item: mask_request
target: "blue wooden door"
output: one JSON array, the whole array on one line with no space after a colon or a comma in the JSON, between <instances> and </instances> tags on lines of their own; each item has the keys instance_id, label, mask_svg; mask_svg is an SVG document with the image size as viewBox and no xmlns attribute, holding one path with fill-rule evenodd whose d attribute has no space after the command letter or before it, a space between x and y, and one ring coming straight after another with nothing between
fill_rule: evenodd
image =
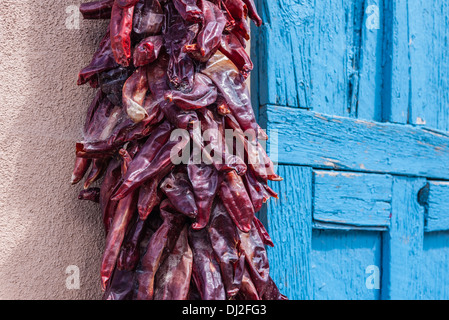
<instances>
[{"instance_id":1,"label":"blue wooden door","mask_svg":"<svg viewBox=\"0 0 449 320\"><path fill-rule=\"evenodd\" d=\"M283 292L291 299L449 299L449 41L449 3L444 0L258 0L258 8L265 22L261 28L254 28L252 47L256 68L252 75L253 104L258 107L259 120L271 136L268 147L271 157L279 162L278 171L285 181L270 184L280 195L280 200L270 202L261 217L266 223L276 245L269 253L273 277Z\"/></svg>"}]
</instances>

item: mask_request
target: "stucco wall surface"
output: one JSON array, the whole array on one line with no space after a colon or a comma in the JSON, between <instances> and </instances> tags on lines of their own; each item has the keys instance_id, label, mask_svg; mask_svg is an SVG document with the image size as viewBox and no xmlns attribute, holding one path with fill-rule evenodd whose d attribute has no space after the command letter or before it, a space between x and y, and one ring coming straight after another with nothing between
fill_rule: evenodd
<instances>
[{"instance_id":1,"label":"stucco wall surface","mask_svg":"<svg viewBox=\"0 0 449 320\"><path fill-rule=\"evenodd\" d=\"M101 299L99 270L104 241L100 212L97 205L78 201L77 196L81 186L70 186L70 180L74 157L74 144L81 136L81 129L85 113L94 93L92 88L76 86L77 72L88 64L106 27L104 22L79 20L79 27L70 6L77 5L83 1L67 0L28 1L24 0L3 0L0 9L0 187L0 299ZM72 264L80 269L80 290L66 288L66 268Z\"/></svg>"}]
</instances>

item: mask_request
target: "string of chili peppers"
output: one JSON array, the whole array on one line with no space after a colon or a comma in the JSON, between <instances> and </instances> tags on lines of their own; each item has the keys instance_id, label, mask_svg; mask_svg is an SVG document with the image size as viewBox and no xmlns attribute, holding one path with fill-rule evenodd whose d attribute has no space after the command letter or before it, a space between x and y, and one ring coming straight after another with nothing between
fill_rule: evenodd
<instances>
[{"instance_id":1,"label":"string of chili peppers","mask_svg":"<svg viewBox=\"0 0 449 320\"><path fill-rule=\"evenodd\" d=\"M77 85L89 84L97 93L87 112L82 141L76 144L76 161L71 183L76 184L84 179L84 187L78 198L99 203L106 233L106 241L101 269L101 282L105 299L180 300L266 300L285 299L269 275L269 264L265 246L274 246L265 228L255 215L266 201L278 195L267 185L268 180L281 181L261 143L268 138L256 122L245 81L254 66L245 49L249 34L248 16L259 27L262 23L252 0L102 0L82 4L80 10L85 19L110 19L109 27L91 61L79 74ZM244 147L239 150L224 142L225 130L232 130L233 138ZM175 163L172 158L188 152L188 161ZM173 139L173 132L181 129L179 139ZM208 132L207 142L202 138ZM98 180L100 187L93 186Z\"/></svg>"}]
</instances>

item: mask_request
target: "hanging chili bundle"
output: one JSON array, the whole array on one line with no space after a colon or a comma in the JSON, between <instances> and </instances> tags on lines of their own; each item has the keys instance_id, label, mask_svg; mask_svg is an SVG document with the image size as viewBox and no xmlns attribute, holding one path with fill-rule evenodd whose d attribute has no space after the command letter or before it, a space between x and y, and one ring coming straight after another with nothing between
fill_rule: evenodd
<instances>
[{"instance_id":1,"label":"hanging chili bundle","mask_svg":"<svg viewBox=\"0 0 449 320\"><path fill-rule=\"evenodd\" d=\"M90 64L79 73L78 85L88 84L98 91L88 110L82 140L76 144L76 159L72 179L73 185L86 178L78 199L99 202L106 235L106 242L101 268L101 283L105 299L180 300L272 300L287 299L279 291L269 274L269 265L265 246L273 246L270 236L255 215L266 201L278 195L267 185L269 180L281 181L260 143L268 139L256 122L245 81L254 66L245 49L249 34L248 17L260 26L262 22L252 0L101 0L80 5L80 10L85 19L110 19L109 26ZM231 145L225 137L228 130L232 130ZM97 180L100 186L92 187Z\"/></svg>"}]
</instances>

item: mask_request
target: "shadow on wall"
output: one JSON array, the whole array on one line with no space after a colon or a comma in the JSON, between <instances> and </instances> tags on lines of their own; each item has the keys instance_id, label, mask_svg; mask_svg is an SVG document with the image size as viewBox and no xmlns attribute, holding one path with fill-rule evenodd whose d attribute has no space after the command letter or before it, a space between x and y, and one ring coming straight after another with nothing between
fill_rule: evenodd
<instances>
[{"instance_id":1,"label":"shadow on wall","mask_svg":"<svg viewBox=\"0 0 449 320\"><path fill-rule=\"evenodd\" d=\"M104 243L104 234L98 205L77 201L77 196L82 186L70 186L70 179L74 161L74 143L81 138L81 130L87 108L94 94L94 90L88 87L77 87L76 82L77 72L88 63L106 29L105 22L93 21L73 20L73 5L77 6L83 1L77 0L25 1L5 0L0 9L0 40L4 48L0 53L1 102L0 117L0 139L2 147L0 151L0 260L0 299L101 299L99 270ZM66 286L66 267L76 265L80 271L80 290L69 290Z\"/></svg>"}]
</instances>

